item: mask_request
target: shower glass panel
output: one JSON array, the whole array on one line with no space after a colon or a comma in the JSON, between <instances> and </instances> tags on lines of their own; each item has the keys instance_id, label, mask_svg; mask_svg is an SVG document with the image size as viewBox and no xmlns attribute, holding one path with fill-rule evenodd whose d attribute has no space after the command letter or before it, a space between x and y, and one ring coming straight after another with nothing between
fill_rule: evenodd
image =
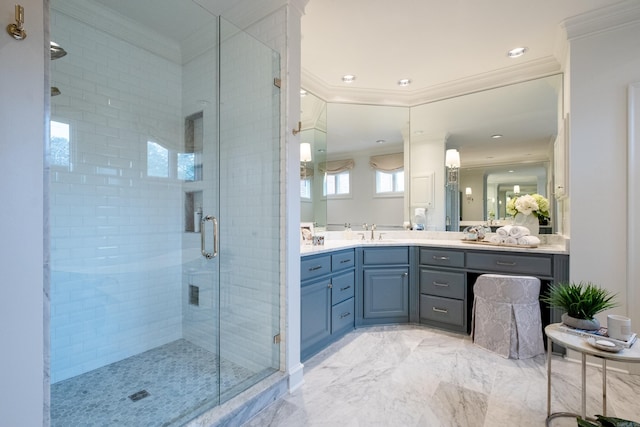
<instances>
[{"instance_id":1,"label":"shower glass panel","mask_svg":"<svg viewBox=\"0 0 640 427\"><path fill-rule=\"evenodd\" d=\"M279 345L274 343L279 327L279 95L272 83L279 70L279 58L273 51L189 0L157 0L154 7L166 13L151 14L136 2L53 0L51 4L51 38L69 53L51 63L51 80L61 93L51 98L50 191L51 249L51 425L179 425L239 393L279 368ZM215 258L201 256L214 250L214 237L218 250ZM189 25L169 25L162 17Z\"/></svg>"},{"instance_id":2,"label":"shower glass panel","mask_svg":"<svg viewBox=\"0 0 640 427\"><path fill-rule=\"evenodd\" d=\"M279 90L274 84L274 79L280 75L280 63L278 54L221 18L220 27L220 167L220 341L219 348L221 361L230 360L244 368L238 373L233 364L221 364L221 377L239 379L229 384L223 381L221 385L221 400L226 400L267 375L279 369L280 348L278 336L280 316L280 224L279 143L280 139Z\"/></svg>"}]
</instances>

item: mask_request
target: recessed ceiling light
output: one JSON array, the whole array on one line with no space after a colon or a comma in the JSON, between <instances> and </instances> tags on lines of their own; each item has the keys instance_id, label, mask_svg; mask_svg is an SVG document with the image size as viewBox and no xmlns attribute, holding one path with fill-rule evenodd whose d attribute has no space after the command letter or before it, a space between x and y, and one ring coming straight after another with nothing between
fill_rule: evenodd
<instances>
[{"instance_id":1,"label":"recessed ceiling light","mask_svg":"<svg viewBox=\"0 0 640 427\"><path fill-rule=\"evenodd\" d=\"M384 139L380 139L375 142L378 144L384 144L386 141Z\"/></svg>"},{"instance_id":2,"label":"recessed ceiling light","mask_svg":"<svg viewBox=\"0 0 640 427\"><path fill-rule=\"evenodd\" d=\"M300 95L302 96L306 96L308 92L306 90L302 89L300 89Z\"/></svg>"},{"instance_id":3,"label":"recessed ceiling light","mask_svg":"<svg viewBox=\"0 0 640 427\"><path fill-rule=\"evenodd\" d=\"M510 173L514 173L516 171L512 170L507 171Z\"/></svg>"},{"instance_id":4,"label":"recessed ceiling light","mask_svg":"<svg viewBox=\"0 0 640 427\"><path fill-rule=\"evenodd\" d=\"M342 79L344 83L351 83L357 78L355 77L357 76L348 74L343 76Z\"/></svg>"},{"instance_id":5,"label":"recessed ceiling light","mask_svg":"<svg viewBox=\"0 0 640 427\"><path fill-rule=\"evenodd\" d=\"M502 138L504 136L501 134L495 134L491 136L491 138L496 139Z\"/></svg>"},{"instance_id":6,"label":"recessed ceiling light","mask_svg":"<svg viewBox=\"0 0 640 427\"><path fill-rule=\"evenodd\" d=\"M515 58L519 57L523 55L527 52L528 48L524 47L518 47L508 51L507 56L511 58Z\"/></svg>"},{"instance_id":7,"label":"recessed ceiling light","mask_svg":"<svg viewBox=\"0 0 640 427\"><path fill-rule=\"evenodd\" d=\"M326 152L326 150L321 148L316 151L322 153Z\"/></svg>"},{"instance_id":8,"label":"recessed ceiling light","mask_svg":"<svg viewBox=\"0 0 640 427\"><path fill-rule=\"evenodd\" d=\"M401 86L409 86L411 84L411 80L409 79L401 79L398 81L398 85Z\"/></svg>"}]
</instances>

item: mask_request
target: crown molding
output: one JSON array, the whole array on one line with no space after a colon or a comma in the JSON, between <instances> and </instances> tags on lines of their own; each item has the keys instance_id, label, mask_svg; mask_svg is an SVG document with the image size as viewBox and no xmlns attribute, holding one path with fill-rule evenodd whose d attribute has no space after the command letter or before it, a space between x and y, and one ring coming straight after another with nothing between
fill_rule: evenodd
<instances>
[{"instance_id":1,"label":"crown molding","mask_svg":"<svg viewBox=\"0 0 640 427\"><path fill-rule=\"evenodd\" d=\"M561 72L561 64L555 56L548 56L509 67L475 75L429 87L422 90L409 92L404 90L400 91L378 90L329 85L306 69L301 69L301 85L305 89L328 102L334 102L398 106L413 106L503 86L533 79L547 76Z\"/></svg>"},{"instance_id":2,"label":"crown molding","mask_svg":"<svg viewBox=\"0 0 640 427\"><path fill-rule=\"evenodd\" d=\"M572 40L630 25L640 23L640 3L636 0L626 0L618 3L572 17L565 20L561 24L567 35L567 40Z\"/></svg>"}]
</instances>

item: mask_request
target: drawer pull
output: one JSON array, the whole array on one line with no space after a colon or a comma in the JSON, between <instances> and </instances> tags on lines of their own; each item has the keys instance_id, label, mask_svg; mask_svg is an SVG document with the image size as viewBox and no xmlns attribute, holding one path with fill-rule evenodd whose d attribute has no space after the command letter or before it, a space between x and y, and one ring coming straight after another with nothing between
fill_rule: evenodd
<instances>
[{"instance_id":1,"label":"drawer pull","mask_svg":"<svg viewBox=\"0 0 640 427\"><path fill-rule=\"evenodd\" d=\"M339 291L344 291L350 289L351 287L351 285L347 286L339 289L341 290Z\"/></svg>"},{"instance_id":2,"label":"drawer pull","mask_svg":"<svg viewBox=\"0 0 640 427\"><path fill-rule=\"evenodd\" d=\"M517 264L516 262L512 262L496 261L497 266L498 265L505 266L516 266Z\"/></svg>"},{"instance_id":3,"label":"drawer pull","mask_svg":"<svg viewBox=\"0 0 640 427\"><path fill-rule=\"evenodd\" d=\"M340 264L348 263L352 261L351 259L344 259L346 260L342 260L341 259Z\"/></svg>"},{"instance_id":4,"label":"drawer pull","mask_svg":"<svg viewBox=\"0 0 640 427\"><path fill-rule=\"evenodd\" d=\"M340 315L340 319L342 319L351 315L351 313L350 312L346 312Z\"/></svg>"},{"instance_id":5,"label":"drawer pull","mask_svg":"<svg viewBox=\"0 0 640 427\"><path fill-rule=\"evenodd\" d=\"M438 260L443 261L450 260L450 257L446 256L435 256L434 254L433 258L434 260Z\"/></svg>"},{"instance_id":6,"label":"drawer pull","mask_svg":"<svg viewBox=\"0 0 640 427\"><path fill-rule=\"evenodd\" d=\"M446 314L448 313L448 310L446 309L442 309L434 307L432 309L434 312Z\"/></svg>"},{"instance_id":7,"label":"drawer pull","mask_svg":"<svg viewBox=\"0 0 640 427\"><path fill-rule=\"evenodd\" d=\"M447 283L443 283L435 282L435 281L433 282L434 286L443 287L449 287L449 284Z\"/></svg>"},{"instance_id":8,"label":"drawer pull","mask_svg":"<svg viewBox=\"0 0 640 427\"><path fill-rule=\"evenodd\" d=\"M310 271L314 271L318 270L322 268L322 265L319 265L311 267L307 270Z\"/></svg>"}]
</instances>

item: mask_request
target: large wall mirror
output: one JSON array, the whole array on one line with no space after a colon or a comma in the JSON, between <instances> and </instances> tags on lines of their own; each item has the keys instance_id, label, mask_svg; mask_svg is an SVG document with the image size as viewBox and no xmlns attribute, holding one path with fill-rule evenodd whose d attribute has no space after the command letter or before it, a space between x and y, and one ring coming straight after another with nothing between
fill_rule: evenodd
<instances>
[{"instance_id":1,"label":"large wall mirror","mask_svg":"<svg viewBox=\"0 0 640 427\"><path fill-rule=\"evenodd\" d=\"M326 102L313 94L303 90L301 94L301 130L300 135L301 149L300 168L301 190L301 221L313 223L318 227L326 227L327 221L327 212L326 199L323 195L323 177L319 170L319 166L326 161L327 149L327 113Z\"/></svg>"},{"instance_id":2,"label":"large wall mirror","mask_svg":"<svg viewBox=\"0 0 640 427\"><path fill-rule=\"evenodd\" d=\"M424 145L436 147L436 153L440 152L442 168L433 165L437 177L439 171L444 174L444 151L450 149L459 150L460 166L455 193L449 202L444 190L441 194L436 194L434 212L430 217L433 228L440 230L447 229L454 231L460 228L450 226L457 223L461 226L485 222L491 219L505 221L510 216L505 212L506 200L515 195L514 190L519 188L520 194L537 193L549 198L553 207L553 156L562 109L562 75L554 75L413 107L411 111L411 163L420 166L413 153ZM449 188L443 177L438 183L436 190ZM456 204L458 208L457 213L451 208Z\"/></svg>"},{"instance_id":3,"label":"large wall mirror","mask_svg":"<svg viewBox=\"0 0 640 427\"><path fill-rule=\"evenodd\" d=\"M550 232L554 226L553 173L554 151L558 151L558 125L562 116L562 75L558 74L520 83L411 107L380 106L336 103L327 103L312 95L303 96L303 140L313 144L313 172L311 200L303 199L302 220L335 230L342 229L347 222L357 229L364 223L374 223L384 228L400 228L405 221L415 222L415 214L419 208L426 209L426 230L458 230L451 225L454 214L460 224L507 220L506 201L518 191L522 194L538 193L548 198L552 205ZM370 165L371 156L404 152L405 189L402 196L375 194L375 171ZM351 193L347 196L326 197L323 192L324 170L319 167L321 162L347 159L355 161L351 171ZM447 178L445 166L445 152L448 148L459 150L461 163L454 200L458 205L458 214L453 213L447 200Z\"/></svg>"}]
</instances>

